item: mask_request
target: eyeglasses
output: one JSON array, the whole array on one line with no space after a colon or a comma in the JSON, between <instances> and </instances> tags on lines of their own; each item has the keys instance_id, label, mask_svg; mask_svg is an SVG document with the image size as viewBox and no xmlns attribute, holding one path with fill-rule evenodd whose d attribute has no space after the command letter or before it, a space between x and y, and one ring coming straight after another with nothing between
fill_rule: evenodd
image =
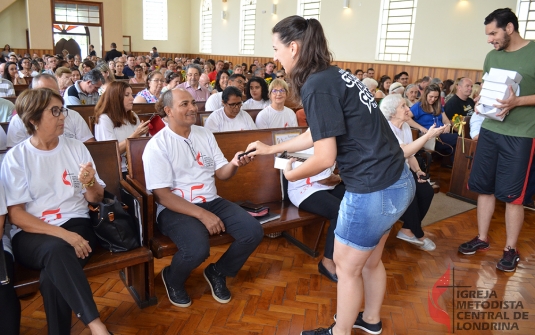
<instances>
[{"instance_id":1,"label":"eyeglasses","mask_svg":"<svg viewBox=\"0 0 535 335\"><path fill-rule=\"evenodd\" d=\"M166 81L162 79L154 79L150 81L153 81L151 82L163 83Z\"/></svg>"},{"instance_id":2,"label":"eyeglasses","mask_svg":"<svg viewBox=\"0 0 535 335\"><path fill-rule=\"evenodd\" d=\"M277 75L276 78L284 78L284 75L279 75L281 76Z\"/></svg>"},{"instance_id":3,"label":"eyeglasses","mask_svg":"<svg viewBox=\"0 0 535 335\"><path fill-rule=\"evenodd\" d=\"M68 115L68 109L63 107L55 107L57 106L44 110L49 110L51 111L53 116L55 117L59 117L62 112L66 118Z\"/></svg>"},{"instance_id":4,"label":"eyeglasses","mask_svg":"<svg viewBox=\"0 0 535 335\"><path fill-rule=\"evenodd\" d=\"M197 73L193 74L189 73L188 72L187 77L198 77L201 76Z\"/></svg>"},{"instance_id":5,"label":"eyeglasses","mask_svg":"<svg viewBox=\"0 0 535 335\"><path fill-rule=\"evenodd\" d=\"M285 94L286 92L286 90L284 89L274 89L270 92L275 95L279 93L281 94Z\"/></svg>"},{"instance_id":6,"label":"eyeglasses","mask_svg":"<svg viewBox=\"0 0 535 335\"><path fill-rule=\"evenodd\" d=\"M226 105L233 109L239 107L241 107L243 103L241 102L237 102L239 103L234 103L232 104L226 103Z\"/></svg>"}]
</instances>

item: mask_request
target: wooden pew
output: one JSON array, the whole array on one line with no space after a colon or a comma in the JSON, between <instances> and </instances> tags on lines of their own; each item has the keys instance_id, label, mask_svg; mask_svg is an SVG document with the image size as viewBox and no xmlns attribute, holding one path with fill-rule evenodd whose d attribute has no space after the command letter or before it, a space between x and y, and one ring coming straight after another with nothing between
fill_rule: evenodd
<instances>
[{"instance_id":1,"label":"wooden pew","mask_svg":"<svg viewBox=\"0 0 535 335\"><path fill-rule=\"evenodd\" d=\"M256 121L256 118L258 114L262 109L246 109L248 110L244 110L252 117L253 121Z\"/></svg>"},{"instance_id":2,"label":"wooden pew","mask_svg":"<svg viewBox=\"0 0 535 335\"><path fill-rule=\"evenodd\" d=\"M271 212L281 213L280 219L264 223L263 227L266 234L283 231L283 236L314 258L318 255L317 249L325 221L323 217L300 210L287 200L283 200L280 179L280 171L274 168L274 155L257 156L254 161L246 166L240 168L234 177L226 181L216 180L218 195L230 201L242 201L246 200L268 206ZM153 194L145 188L145 179L143 165L141 157L149 138L140 138L136 139L127 139L127 154L129 170L127 179L143 196L147 227L145 234L148 238L149 246L156 258L174 255L177 249L174 243L167 237L160 233L155 224L156 220L155 214L156 210ZM236 152L244 150L251 141L259 140L268 144L273 144L273 133L283 131L303 131L307 128L302 128L271 129L248 131L216 133L215 137L225 157L233 157ZM210 236L210 245L217 245L227 243L233 240L229 234Z\"/></svg>"},{"instance_id":3,"label":"wooden pew","mask_svg":"<svg viewBox=\"0 0 535 335\"><path fill-rule=\"evenodd\" d=\"M447 195L470 203L477 204L478 193L468 190L468 181L470 174L477 145L477 141L472 140L470 137L470 118L469 116L465 118L466 123L463 127L463 131L465 135L464 142L464 153L463 150L463 140L460 136L457 141L456 150L449 188Z\"/></svg>"},{"instance_id":4,"label":"wooden pew","mask_svg":"<svg viewBox=\"0 0 535 335\"><path fill-rule=\"evenodd\" d=\"M117 253L112 253L99 246L94 252L88 263L83 269L88 277L119 270L121 278L128 290L139 307L143 308L157 303L154 287L154 272L153 257L151 251L145 246L127 252ZM121 178L121 168L117 141L104 141L100 142L85 143L94 160L100 177L106 184L106 189L119 198L124 190L137 198L143 211L143 201L140 194ZM39 288L39 272L25 268L16 262L14 283L17 294L23 296L36 292Z\"/></svg>"},{"instance_id":5,"label":"wooden pew","mask_svg":"<svg viewBox=\"0 0 535 335\"><path fill-rule=\"evenodd\" d=\"M27 85L14 85L15 95L18 96L25 90L29 88L29 84L25 84Z\"/></svg>"},{"instance_id":6,"label":"wooden pew","mask_svg":"<svg viewBox=\"0 0 535 335\"><path fill-rule=\"evenodd\" d=\"M13 96L11 97L2 97L2 98L7 100L13 103L14 104L15 104L17 97L18 96Z\"/></svg>"},{"instance_id":7,"label":"wooden pew","mask_svg":"<svg viewBox=\"0 0 535 335\"><path fill-rule=\"evenodd\" d=\"M145 84L143 83L139 84L130 84L134 96L141 91L145 89Z\"/></svg>"}]
</instances>

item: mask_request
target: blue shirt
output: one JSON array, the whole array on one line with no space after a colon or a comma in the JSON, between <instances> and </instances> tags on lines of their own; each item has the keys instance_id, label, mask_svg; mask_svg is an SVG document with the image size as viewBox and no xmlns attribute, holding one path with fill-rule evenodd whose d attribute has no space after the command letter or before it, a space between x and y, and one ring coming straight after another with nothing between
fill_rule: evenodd
<instances>
[{"instance_id":1,"label":"blue shirt","mask_svg":"<svg viewBox=\"0 0 535 335\"><path fill-rule=\"evenodd\" d=\"M441 114L436 116L431 113L425 112L421 107L421 102L419 101L413 105L410 109L414 116L413 120L422 126L428 129L434 124L438 127L443 126L442 117L443 109Z\"/></svg>"},{"instance_id":2,"label":"blue shirt","mask_svg":"<svg viewBox=\"0 0 535 335\"><path fill-rule=\"evenodd\" d=\"M135 75L134 71L127 66L129 65L126 65L123 69L123 75L124 75L128 77L134 77Z\"/></svg>"}]
</instances>

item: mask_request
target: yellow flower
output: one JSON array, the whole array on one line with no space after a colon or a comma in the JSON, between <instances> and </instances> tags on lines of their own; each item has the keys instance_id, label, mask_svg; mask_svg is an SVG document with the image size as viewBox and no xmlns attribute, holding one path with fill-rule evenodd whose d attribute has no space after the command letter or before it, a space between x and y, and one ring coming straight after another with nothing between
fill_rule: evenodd
<instances>
[{"instance_id":1,"label":"yellow flower","mask_svg":"<svg viewBox=\"0 0 535 335\"><path fill-rule=\"evenodd\" d=\"M269 77L265 79L266 83L269 85L271 83L272 79L273 78Z\"/></svg>"}]
</instances>

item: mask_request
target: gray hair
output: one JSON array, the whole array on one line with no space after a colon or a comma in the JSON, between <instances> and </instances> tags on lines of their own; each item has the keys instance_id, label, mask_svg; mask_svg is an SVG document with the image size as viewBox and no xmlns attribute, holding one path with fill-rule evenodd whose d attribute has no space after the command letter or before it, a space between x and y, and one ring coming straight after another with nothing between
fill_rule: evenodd
<instances>
[{"instance_id":1,"label":"gray hair","mask_svg":"<svg viewBox=\"0 0 535 335\"><path fill-rule=\"evenodd\" d=\"M56 77L47 73L43 73L39 74L32 78L31 87L33 88L37 86L38 86L39 81L44 80L52 80L58 83Z\"/></svg>"},{"instance_id":2,"label":"gray hair","mask_svg":"<svg viewBox=\"0 0 535 335\"><path fill-rule=\"evenodd\" d=\"M407 93L415 86L417 85L415 84L410 84L406 86L404 91L403 93L403 97L408 99Z\"/></svg>"},{"instance_id":3,"label":"gray hair","mask_svg":"<svg viewBox=\"0 0 535 335\"><path fill-rule=\"evenodd\" d=\"M373 85L377 88L378 84L378 83L375 79L366 77L366 78L363 79L362 82L371 92Z\"/></svg>"},{"instance_id":4,"label":"gray hair","mask_svg":"<svg viewBox=\"0 0 535 335\"><path fill-rule=\"evenodd\" d=\"M108 78L108 82L112 82L115 81L115 77L114 74L109 68L106 62L102 62L95 67L95 69L99 70L101 73L104 72L108 72L109 77ZM103 82L104 84L104 81Z\"/></svg>"},{"instance_id":5,"label":"gray hair","mask_svg":"<svg viewBox=\"0 0 535 335\"><path fill-rule=\"evenodd\" d=\"M199 76L204 72L201 66L197 64L193 63L189 65L186 68L186 73L190 68L194 68L198 71L199 75Z\"/></svg>"},{"instance_id":6,"label":"gray hair","mask_svg":"<svg viewBox=\"0 0 535 335\"><path fill-rule=\"evenodd\" d=\"M389 94L389 95L382 99L380 105L380 109L387 120L390 121L395 114L397 108L404 99L400 94Z\"/></svg>"},{"instance_id":7,"label":"gray hair","mask_svg":"<svg viewBox=\"0 0 535 335\"><path fill-rule=\"evenodd\" d=\"M443 83L441 79L437 78L434 78L430 80L429 85L434 84L438 85Z\"/></svg>"},{"instance_id":8,"label":"gray hair","mask_svg":"<svg viewBox=\"0 0 535 335\"><path fill-rule=\"evenodd\" d=\"M167 107L172 108L173 106L173 95L172 90L168 90L163 93L160 96L158 100L155 105L156 113L162 118L166 117L167 115L165 112L164 108Z\"/></svg>"},{"instance_id":9,"label":"gray hair","mask_svg":"<svg viewBox=\"0 0 535 335\"><path fill-rule=\"evenodd\" d=\"M105 83L105 79L100 70L96 69L93 69L87 73L83 75L83 81L91 81L91 83L95 85L99 83L99 82L103 84Z\"/></svg>"}]
</instances>

